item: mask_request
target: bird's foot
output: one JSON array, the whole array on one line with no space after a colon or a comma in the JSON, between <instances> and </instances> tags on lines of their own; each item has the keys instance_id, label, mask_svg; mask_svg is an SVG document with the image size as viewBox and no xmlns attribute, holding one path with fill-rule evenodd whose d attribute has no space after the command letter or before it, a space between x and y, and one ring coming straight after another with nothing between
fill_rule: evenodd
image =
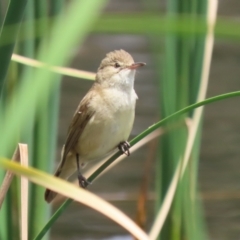
<instances>
[{"instance_id":1,"label":"bird's foot","mask_svg":"<svg viewBox=\"0 0 240 240\"><path fill-rule=\"evenodd\" d=\"M82 174L78 174L79 187L80 186L83 188L87 188L88 185L92 183L88 181Z\"/></svg>"},{"instance_id":2,"label":"bird's foot","mask_svg":"<svg viewBox=\"0 0 240 240\"><path fill-rule=\"evenodd\" d=\"M130 150L129 152L130 146L130 144L126 141L122 142L121 141L119 145L118 146L119 150L127 156L130 156Z\"/></svg>"}]
</instances>

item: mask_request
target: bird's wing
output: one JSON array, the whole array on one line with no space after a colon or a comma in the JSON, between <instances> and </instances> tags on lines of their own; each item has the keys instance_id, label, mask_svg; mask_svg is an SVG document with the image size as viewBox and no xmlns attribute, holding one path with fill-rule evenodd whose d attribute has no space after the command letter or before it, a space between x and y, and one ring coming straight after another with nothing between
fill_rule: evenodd
<instances>
[{"instance_id":1,"label":"bird's wing","mask_svg":"<svg viewBox=\"0 0 240 240\"><path fill-rule=\"evenodd\" d=\"M88 122L94 114L96 112L89 108L89 103L91 99L92 98L84 98L80 103L73 117L70 127L69 127L67 139L65 145L63 149L63 152L61 162L55 174L55 176L59 176L61 173L63 168L66 161L67 154L74 148L77 143L79 138ZM53 200L57 193L52 191L48 189L46 189L45 195L45 199L47 202L51 202ZM88 99L90 100L85 100Z\"/></svg>"},{"instance_id":2,"label":"bird's wing","mask_svg":"<svg viewBox=\"0 0 240 240\"><path fill-rule=\"evenodd\" d=\"M68 133L67 137L62 156L61 166L60 169L62 168L65 162L68 153L74 148L78 141L85 127L93 115L94 115L95 111L90 109L89 107L89 103L91 100L91 98L84 98L80 103L74 115L70 127L69 125Z\"/></svg>"}]
</instances>

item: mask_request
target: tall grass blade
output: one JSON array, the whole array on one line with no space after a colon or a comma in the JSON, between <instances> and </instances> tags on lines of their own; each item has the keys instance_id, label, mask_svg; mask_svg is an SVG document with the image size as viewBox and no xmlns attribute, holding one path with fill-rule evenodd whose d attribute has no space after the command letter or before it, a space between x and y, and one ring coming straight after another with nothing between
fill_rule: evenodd
<instances>
[{"instance_id":1,"label":"tall grass blade","mask_svg":"<svg viewBox=\"0 0 240 240\"><path fill-rule=\"evenodd\" d=\"M50 107L56 106L56 102L52 101L52 104L46 104L46 99L50 99L49 95L56 87L54 80L55 76L46 68L34 71L28 71L23 75L24 79L19 83L12 96L6 103L5 108L0 110L1 112L0 126L5 126L1 128L1 133L0 144L0 154L6 156L10 154L14 146L18 140L15 134L21 132L29 121L29 116L37 116L35 113L42 115L42 125L38 130L39 136L42 133L48 138L47 147L43 149L46 143L42 144L44 138L41 136L41 146L39 141L39 147L37 153L41 152L42 159L38 154L39 163L38 167L46 170L46 166L42 165L47 161L53 165L53 152L49 150L56 142L56 136L53 132L56 127L56 122L51 122L46 118L45 113L41 108L44 104ZM98 1L98 3L86 1L75 1L70 4L66 15L66 19L61 18L56 21L52 28L51 36L40 44L39 53L39 59L49 65L64 65L69 59L70 48L78 42L80 44L88 32L93 22L97 18L99 11L106 1ZM9 217L15 215L11 212L12 204L5 207L1 214L1 222L5 223L1 225L1 232L3 239L17 239L9 235L14 232L7 224L12 224ZM39 192L37 200L40 201L40 205L44 205L43 191L41 188L41 193ZM48 129L46 125L53 128L51 138L47 135ZM62 28L68 29L68 34L62 35ZM38 230L41 224L34 222ZM51 113L57 116L55 108ZM42 219L40 215L37 215L38 219ZM47 214L43 210L42 214ZM45 209L50 207L46 205ZM30 229L32 232L33 225ZM44 129L41 133L40 129ZM55 119L51 116L54 121ZM52 159L51 161L48 157Z\"/></svg>"},{"instance_id":2,"label":"tall grass blade","mask_svg":"<svg viewBox=\"0 0 240 240\"><path fill-rule=\"evenodd\" d=\"M0 166L3 168L8 169L17 174L23 176L27 178L31 181L45 187L57 192L65 196L72 198L77 201L98 211L117 223L139 239L142 240L147 240L149 239L146 233L139 228L132 220L119 210L112 205L90 192L72 184L64 180L57 178L38 170L21 166L6 159L0 157Z\"/></svg>"},{"instance_id":3,"label":"tall grass blade","mask_svg":"<svg viewBox=\"0 0 240 240\"><path fill-rule=\"evenodd\" d=\"M32 164L35 168L47 171L52 168L54 161L54 154L56 147L54 143L56 143L56 135L57 121L56 123L57 116L51 114L51 108L52 103L51 98L51 94L55 97L55 91L60 89L54 87L56 81L53 78L52 83L53 88L45 93L45 98L38 104L38 108L34 117L33 126L33 135L32 160ZM39 230L44 223L49 217L50 213L50 206L42 205L42 197L44 193L44 189L32 184L30 198L30 204L29 233L31 240ZM39 47L39 46L43 40L47 42L49 34L49 28L48 19L49 15L48 11L49 5L48 7L49 2L45 0L40 1L36 1L32 9L34 18L32 19L36 23L38 19L42 19L39 24L35 25L34 32L35 39L31 39L35 47L34 50L35 57ZM52 110L54 114L58 109L58 105ZM37 36L36 32L41 32L42 36ZM49 123L53 120L53 126Z\"/></svg>"},{"instance_id":4,"label":"tall grass blade","mask_svg":"<svg viewBox=\"0 0 240 240\"><path fill-rule=\"evenodd\" d=\"M7 72L15 44L23 16L27 0L13 0L9 2L9 4L7 14L4 21L3 25L1 29L0 40L0 67L1 65L0 72L0 96L1 96ZM8 37L10 41L6 44L4 44L4 39ZM12 25L11 26L10 31L9 30L8 26Z\"/></svg>"}]
</instances>

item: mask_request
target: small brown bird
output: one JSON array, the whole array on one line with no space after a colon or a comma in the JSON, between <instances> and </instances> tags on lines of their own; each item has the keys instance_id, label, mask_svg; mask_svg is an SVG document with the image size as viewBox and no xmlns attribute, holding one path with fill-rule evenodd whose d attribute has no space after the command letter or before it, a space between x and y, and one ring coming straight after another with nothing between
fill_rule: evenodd
<instances>
[{"instance_id":1,"label":"small brown bird","mask_svg":"<svg viewBox=\"0 0 240 240\"><path fill-rule=\"evenodd\" d=\"M84 188L89 184L81 173L81 168L88 162L94 160L100 160L113 152L118 147L124 153L129 155L129 144L127 140L131 132L134 120L135 112L135 105L137 98L134 88L134 82L136 69L146 64L144 63L135 63L131 55L123 50L117 50L107 54L99 66L94 84L82 100L79 105L74 115L68 131L67 139L63 147L61 161L55 174L56 176L67 180L77 170L78 174L79 185ZM57 194L47 188L45 195L45 200L50 203Z\"/></svg>"}]
</instances>

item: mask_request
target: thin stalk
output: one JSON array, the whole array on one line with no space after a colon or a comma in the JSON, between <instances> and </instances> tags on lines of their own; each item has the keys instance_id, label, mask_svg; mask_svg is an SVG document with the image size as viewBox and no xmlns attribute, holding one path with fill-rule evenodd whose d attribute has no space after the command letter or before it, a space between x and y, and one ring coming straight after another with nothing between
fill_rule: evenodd
<instances>
[{"instance_id":1,"label":"thin stalk","mask_svg":"<svg viewBox=\"0 0 240 240\"><path fill-rule=\"evenodd\" d=\"M111 204L94 194L90 192L80 188L64 180L56 178L34 168L21 166L20 164L9 161L9 159L3 158L0 157L0 166L4 169L8 169L17 174L18 175L24 176L34 183L43 186L73 199L77 202L82 203L87 206L97 211L112 220L125 229L139 240L149 240L147 235L138 225L125 214L117 208Z\"/></svg>"},{"instance_id":2,"label":"thin stalk","mask_svg":"<svg viewBox=\"0 0 240 240\"><path fill-rule=\"evenodd\" d=\"M23 240L28 240L28 215L29 207L28 209L29 203L28 195L29 197L29 184L28 179L24 178L26 177L21 177L21 202L20 206L21 210L20 232L21 234L20 239ZM28 167L29 166L28 153L28 146L25 144L19 144L20 160L21 165L24 166Z\"/></svg>"},{"instance_id":3,"label":"thin stalk","mask_svg":"<svg viewBox=\"0 0 240 240\"><path fill-rule=\"evenodd\" d=\"M167 123L167 122L176 118L183 114L188 112L196 108L203 106L226 99L240 96L240 91L235 91L237 92L232 92L220 95L206 99L203 101L193 104L174 113L151 126L130 141L130 145L133 146L138 142L149 134L153 132L153 131ZM43 228L34 239L34 240L38 240L42 239L42 238L51 227L54 223L73 201L72 199L67 199L57 210ZM117 152L109 159L98 168L88 179L89 182L93 182L95 178L96 178L111 164L122 154L119 152Z\"/></svg>"},{"instance_id":4,"label":"thin stalk","mask_svg":"<svg viewBox=\"0 0 240 240\"><path fill-rule=\"evenodd\" d=\"M50 91L49 89L43 93L44 97L42 101L38 104L36 111L34 122L33 133L34 137L33 146L33 153L32 164L35 168L43 170L48 171L49 162L53 162L49 155L50 147L49 139L50 141L52 134L48 123L50 119L48 108L49 108L50 104L48 103L50 95ZM41 202L44 191L42 188L36 185L32 185L31 193L30 198L30 209L29 228L30 232L29 234L31 238L38 232L41 226L46 220L50 211L50 206L44 206ZM48 0L42 0L40 1L35 1L32 11L34 12L34 16L33 20L42 19L41 23L37 25L34 25L34 34L35 38L31 39L34 44L34 53L37 52L38 47L43 40L47 41L49 32L48 17ZM41 32L42 36L37 39L36 32ZM55 138L56 134L53 135ZM51 91L54 89L52 87Z\"/></svg>"},{"instance_id":5,"label":"thin stalk","mask_svg":"<svg viewBox=\"0 0 240 240\"><path fill-rule=\"evenodd\" d=\"M49 71L51 71L55 73L72 77L80 78L88 80L94 80L96 74L92 72L84 71L76 69L64 67L46 65L45 63L38 61L32 58L30 58L16 54L13 54L12 57L12 61L25 65L30 67L39 68L44 68L48 67Z\"/></svg>"}]
</instances>

